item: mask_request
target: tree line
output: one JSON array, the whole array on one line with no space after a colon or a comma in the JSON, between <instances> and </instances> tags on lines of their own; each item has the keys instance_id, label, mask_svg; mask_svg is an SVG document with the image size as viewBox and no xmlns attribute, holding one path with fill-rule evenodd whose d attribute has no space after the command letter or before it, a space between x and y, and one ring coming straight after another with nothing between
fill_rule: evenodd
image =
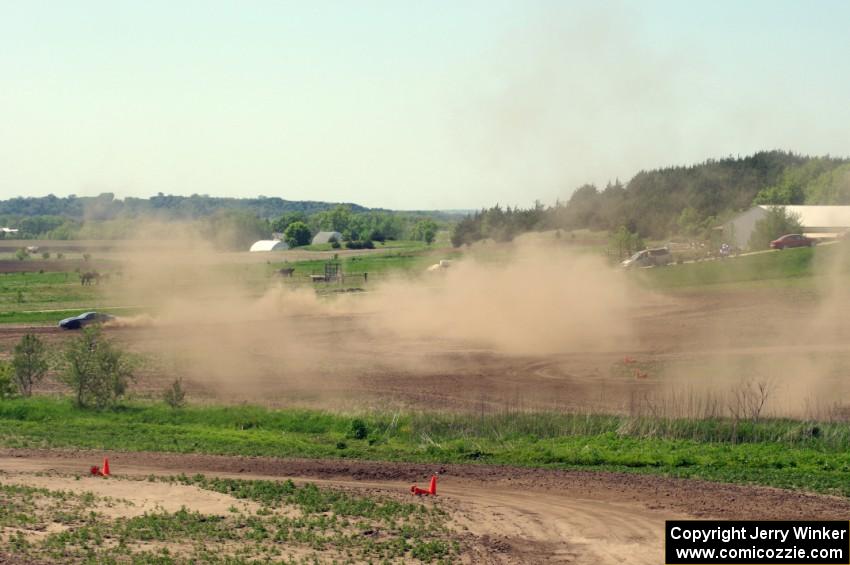
<instances>
[{"instance_id":1,"label":"tree line","mask_svg":"<svg viewBox=\"0 0 850 565\"><path fill-rule=\"evenodd\" d=\"M810 157L782 151L767 151L748 156L709 160L696 165L641 171L626 183L611 182L601 189L591 183L574 190L568 201L545 206L538 203L528 209L496 206L469 214L456 224L452 232L452 243L457 246L485 239L506 241L525 231L556 229L588 229L633 234L637 238L662 239L677 235L689 238L709 238L713 228L755 204L850 204L850 159L829 157Z\"/></svg>"},{"instance_id":2,"label":"tree line","mask_svg":"<svg viewBox=\"0 0 850 565\"><path fill-rule=\"evenodd\" d=\"M17 233L0 233L0 237L20 239L53 239L58 240L87 239L102 240L134 238L145 225L140 220L193 222L217 244L229 248L238 248L256 240L285 232L290 223L301 222L313 233L323 230L339 231L347 241L379 241L413 238L428 239L431 224L443 227L458 215L437 211L414 211L404 212L365 207L354 203L335 204L326 202L286 200L278 197L224 198L202 195L182 196L159 194L150 198L131 198L117 199L112 192L93 197L68 196L22 197L0 200L0 226L18 229Z\"/></svg>"}]
</instances>

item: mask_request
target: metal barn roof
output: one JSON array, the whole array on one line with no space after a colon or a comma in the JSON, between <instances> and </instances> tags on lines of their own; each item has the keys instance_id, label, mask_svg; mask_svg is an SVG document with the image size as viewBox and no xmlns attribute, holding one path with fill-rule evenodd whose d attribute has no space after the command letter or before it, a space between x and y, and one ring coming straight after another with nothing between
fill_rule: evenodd
<instances>
[{"instance_id":1,"label":"metal barn roof","mask_svg":"<svg viewBox=\"0 0 850 565\"><path fill-rule=\"evenodd\" d=\"M320 231L314 236L312 240L312 244L318 244L329 243L331 239L335 237L337 241L342 241L342 236L339 232L333 231Z\"/></svg>"},{"instance_id":2,"label":"metal barn roof","mask_svg":"<svg viewBox=\"0 0 850 565\"><path fill-rule=\"evenodd\" d=\"M830 205L784 205L785 211L799 216L801 225L805 228L850 228L850 206ZM759 207L767 211L775 206L769 205L760 205Z\"/></svg>"},{"instance_id":3,"label":"metal barn roof","mask_svg":"<svg viewBox=\"0 0 850 565\"><path fill-rule=\"evenodd\" d=\"M285 250L289 248L288 244L284 241L278 240L260 240L251 245L250 252L273 251L278 251Z\"/></svg>"}]
</instances>

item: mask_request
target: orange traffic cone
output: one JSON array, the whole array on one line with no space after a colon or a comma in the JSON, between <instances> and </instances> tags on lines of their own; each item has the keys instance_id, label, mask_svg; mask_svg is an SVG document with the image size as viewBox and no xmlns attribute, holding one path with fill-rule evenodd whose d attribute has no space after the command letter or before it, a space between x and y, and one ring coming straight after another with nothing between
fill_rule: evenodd
<instances>
[{"instance_id":1,"label":"orange traffic cone","mask_svg":"<svg viewBox=\"0 0 850 565\"><path fill-rule=\"evenodd\" d=\"M104 460L102 469L101 474L105 477L110 476L110 471L108 458L105 457Z\"/></svg>"},{"instance_id":2,"label":"orange traffic cone","mask_svg":"<svg viewBox=\"0 0 850 565\"><path fill-rule=\"evenodd\" d=\"M437 479L436 475L432 475L429 488L429 494L433 496L436 496L436 487Z\"/></svg>"}]
</instances>

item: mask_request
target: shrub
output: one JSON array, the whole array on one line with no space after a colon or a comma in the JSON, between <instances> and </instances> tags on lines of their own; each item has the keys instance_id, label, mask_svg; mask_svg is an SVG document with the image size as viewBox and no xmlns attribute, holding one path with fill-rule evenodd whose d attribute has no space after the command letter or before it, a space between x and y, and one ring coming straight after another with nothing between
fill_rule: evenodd
<instances>
[{"instance_id":1,"label":"shrub","mask_svg":"<svg viewBox=\"0 0 850 565\"><path fill-rule=\"evenodd\" d=\"M177 377L173 382L163 393L163 399L168 405L174 409L178 409L186 405L185 396L185 391L182 386L182 379Z\"/></svg>"},{"instance_id":2,"label":"shrub","mask_svg":"<svg viewBox=\"0 0 850 565\"><path fill-rule=\"evenodd\" d=\"M101 409L113 405L126 391L127 383L133 377L132 367L125 353L103 337L100 327L89 327L84 329L82 335L71 341L67 348L65 358L67 363L62 380L72 389L75 395L75 402L78 407L94 406Z\"/></svg>"},{"instance_id":3,"label":"shrub","mask_svg":"<svg viewBox=\"0 0 850 565\"><path fill-rule=\"evenodd\" d=\"M0 400L11 398L14 394L14 388L12 380L12 369L9 363L0 361Z\"/></svg>"},{"instance_id":4,"label":"shrub","mask_svg":"<svg viewBox=\"0 0 850 565\"><path fill-rule=\"evenodd\" d=\"M28 258L29 254L25 248L21 248L17 250L15 255L18 260L22 261Z\"/></svg>"},{"instance_id":5,"label":"shrub","mask_svg":"<svg viewBox=\"0 0 850 565\"><path fill-rule=\"evenodd\" d=\"M366 438L368 435L368 428L366 424L362 419L357 418L352 420L349 433L349 436L355 439L361 440Z\"/></svg>"},{"instance_id":6,"label":"shrub","mask_svg":"<svg viewBox=\"0 0 850 565\"><path fill-rule=\"evenodd\" d=\"M345 247L349 249L374 249L374 243L370 240L351 240L346 242Z\"/></svg>"},{"instance_id":7,"label":"shrub","mask_svg":"<svg viewBox=\"0 0 850 565\"><path fill-rule=\"evenodd\" d=\"M48 368L44 343L35 334L25 334L15 347L11 365L15 385L22 396L30 396L34 385L41 381L46 373Z\"/></svg>"}]
</instances>

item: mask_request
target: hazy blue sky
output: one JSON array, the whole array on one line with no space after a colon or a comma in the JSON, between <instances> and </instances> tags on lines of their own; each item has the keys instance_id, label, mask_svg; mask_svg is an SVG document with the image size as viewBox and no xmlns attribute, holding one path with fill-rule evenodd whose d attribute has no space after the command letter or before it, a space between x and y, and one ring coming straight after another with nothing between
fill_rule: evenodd
<instances>
[{"instance_id":1,"label":"hazy blue sky","mask_svg":"<svg viewBox=\"0 0 850 565\"><path fill-rule=\"evenodd\" d=\"M562 199L581 183L630 178L637 170L775 148L813 154L850 155L850 2L671 2L387 1L72 1L0 0L0 196L112 193L147 197L158 192L347 201L396 208L463 208Z\"/></svg>"}]
</instances>

